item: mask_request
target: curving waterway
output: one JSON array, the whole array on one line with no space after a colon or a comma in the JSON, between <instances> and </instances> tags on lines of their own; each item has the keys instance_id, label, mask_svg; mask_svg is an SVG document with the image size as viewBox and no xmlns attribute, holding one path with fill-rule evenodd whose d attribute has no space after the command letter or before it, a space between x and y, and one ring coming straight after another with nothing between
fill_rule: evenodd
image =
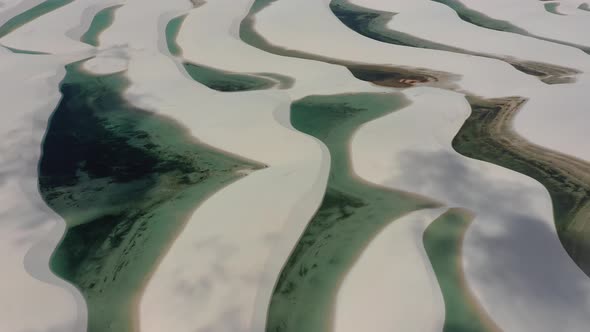
<instances>
[{"instance_id":1,"label":"curving waterway","mask_svg":"<svg viewBox=\"0 0 590 332\"><path fill-rule=\"evenodd\" d=\"M362 251L378 232L395 219L411 211L438 206L434 201L403 192L392 190L363 180L355 175L351 165L349 143L354 133L362 124L383 116L406 105L408 101L400 94L364 94L312 96L294 102L291 108L291 122L294 128L322 141L330 151L331 165L327 189L322 203L307 227L283 268L273 294L268 313L267 331L325 331L330 330L334 300L341 280Z\"/></svg>"}]
</instances>

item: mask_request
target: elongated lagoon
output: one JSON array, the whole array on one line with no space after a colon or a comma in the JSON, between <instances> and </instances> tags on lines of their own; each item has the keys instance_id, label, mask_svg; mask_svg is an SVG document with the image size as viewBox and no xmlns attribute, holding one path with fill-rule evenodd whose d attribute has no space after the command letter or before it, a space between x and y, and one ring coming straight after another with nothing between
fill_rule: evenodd
<instances>
[{"instance_id":1,"label":"elongated lagoon","mask_svg":"<svg viewBox=\"0 0 590 332\"><path fill-rule=\"evenodd\" d=\"M425 231L423 236L424 246L435 273L442 292L445 304L445 320L443 332L471 332L498 331L498 329L483 310L469 289L462 268L462 244L465 231L474 217L469 212L459 209L451 209L435 220Z\"/></svg>"},{"instance_id":2,"label":"elongated lagoon","mask_svg":"<svg viewBox=\"0 0 590 332\"><path fill-rule=\"evenodd\" d=\"M6 35L24 25L36 19L41 16L66 5L74 1L75 0L46 0L35 6L15 16L9 20L4 23L0 28L0 38Z\"/></svg>"},{"instance_id":3,"label":"elongated lagoon","mask_svg":"<svg viewBox=\"0 0 590 332\"><path fill-rule=\"evenodd\" d=\"M53 271L79 288L88 303L88 332L119 331L132 331L136 309L135 305L143 286L170 244L181 230L191 212L210 195L243 175L243 170L260 168L260 165L228 155L196 141L175 122L131 106L120 95L128 84L123 73L98 76L82 71L80 62L67 66L67 73L61 85L62 99L52 116L43 145L43 152L39 167L39 183L40 191L47 204L63 217L67 224L67 232L52 258L51 265Z\"/></svg>"},{"instance_id":4,"label":"elongated lagoon","mask_svg":"<svg viewBox=\"0 0 590 332\"><path fill-rule=\"evenodd\" d=\"M331 165L327 190L322 204L310 222L283 268L273 294L268 314L267 331L277 332L293 331L324 332L330 330L334 300L341 280L362 251L378 232L395 219L413 210L437 206L434 202L405 193L388 189L362 180L354 174L350 160L349 143L353 134L360 125L389 113L407 104L407 100L397 94L352 94L350 95L310 96L295 102L291 109L291 122L296 129L319 139L328 147L331 155Z\"/></svg>"},{"instance_id":5,"label":"elongated lagoon","mask_svg":"<svg viewBox=\"0 0 590 332\"><path fill-rule=\"evenodd\" d=\"M123 5L117 5L108 7L98 12L94 17L88 29L81 37L81 41L90 45L97 47L99 44L99 35L105 30L113 23L116 10L120 8Z\"/></svg>"},{"instance_id":6,"label":"elongated lagoon","mask_svg":"<svg viewBox=\"0 0 590 332\"><path fill-rule=\"evenodd\" d=\"M272 88L276 86L282 89L292 87L293 81L291 78L276 74L249 74L235 73L190 62L183 59L182 64L187 74L194 80L214 90L225 92L260 90ZM167 46L170 54L176 57L182 58L183 51L177 41L178 34L187 15L181 15L170 20L166 26L165 30Z\"/></svg>"}]
</instances>

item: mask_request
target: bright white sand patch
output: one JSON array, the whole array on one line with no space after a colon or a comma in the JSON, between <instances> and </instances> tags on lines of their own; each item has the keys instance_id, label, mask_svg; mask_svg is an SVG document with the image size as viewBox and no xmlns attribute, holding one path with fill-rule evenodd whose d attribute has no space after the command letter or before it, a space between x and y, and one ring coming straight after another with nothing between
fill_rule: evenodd
<instances>
[{"instance_id":1,"label":"bright white sand patch","mask_svg":"<svg viewBox=\"0 0 590 332\"><path fill-rule=\"evenodd\" d=\"M83 68L95 74L99 74L99 75L119 72L127 69L128 61L126 52L116 49L111 49L99 53L94 57L84 62Z\"/></svg>"},{"instance_id":2,"label":"bright white sand patch","mask_svg":"<svg viewBox=\"0 0 590 332\"><path fill-rule=\"evenodd\" d=\"M428 88L418 88L407 91L414 103L399 111L364 126L354 138L352 145L354 171L370 180L438 199L451 206L460 206L476 213L476 218L468 229L464 240L463 263L468 283L481 305L502 330L509 331L583 331L590 321L590 280L574 263L561 246L555 230L550 198L545 188L535 181L523 175L486 163L462 157L452 149L450 142L469 114L469 105L460 95Z\"/></svg>"},{"instance_id":3,"label":"bright white sand patch","mask_svg":"<svg viewBox=\"0 0 590 332\"><path fill-rule=\"evenodd\" d=\"M78 332L85 329L86 315L84 302L80 294L71 286L51 273L49 269L49 258L65 230L65 223L45 205L37 189L37 165L41 150L41 144L49 117L60 98L57 84L63 75L62 65L56 58L45 56L13 55L2 55L0 62L0 97L4 106L3 119L0 123L0 175L0 196L2 203L0 210L0 250L2 254L2 281L0 285L0 324L3 331L19 332L42 331Z\"/></svg>"},{"instance_id":4,"label":"bright white sand patch","mask_svg":"<svg viewBox=\"0 0 590 332\"><path fill-rule=\"evenodd\" d=\"M334 332L354 332L363 331L384 332L397 331L418 332L441 331L444 323L445 310L440 288L422 243L423 231L446 209L442 208L415 211L393 222L377 235L363 252L344 279L338 291L335 311Z\"/></svg>"}]
</instances>

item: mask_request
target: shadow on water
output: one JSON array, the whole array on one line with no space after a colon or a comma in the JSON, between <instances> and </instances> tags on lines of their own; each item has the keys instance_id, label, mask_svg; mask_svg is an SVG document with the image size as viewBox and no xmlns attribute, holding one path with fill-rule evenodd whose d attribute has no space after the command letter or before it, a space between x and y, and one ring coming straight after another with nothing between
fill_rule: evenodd
<instances>
[{"instance_id":1,"label":"shadow on water","mask_svg":"<svg viewBox=\"0 0 590 332\"><path fill-rule=\"evenodd\" d=\"M120 95L128 84L122 73L99 76L92 75L80 69L81 62L66 66L67 73L61 85L62 98L51 118L42 147L43 152L39 165L39 185L41 194L48 205L64 218L69 228L52 258L51 267L56 273L79 288L87 302L89 314L88 331L130 331L135 313L134 301L162 255L175 237L181 230L192 210L214 192L242 176L240 170L262 168L257 164L228 155L195 141L176 122L130 106Z\"/></svg>"},{"instance_id":2,"label":"shadow on water","mask_svg":"<svg viewBox=\"0 0 590 332\"><path fill-rule=\"evenodd\" d=\"M408 102L400 95L352 94L353 95L311 96L293 103L291 110L291 122L295 129L320 139L328 148L331 155L331 166L327 190L322 203L305 230L282 270L274 290L270 305L266 330L274 332L283 331L322 331L329 330L335 295L341 280L360 253L377 233L392 221L404 214L414 210L437 206L437 204L427 199L392 190L364 181L354 175L350 162L349 143L351 136L360 125L398 109Z\"/></svg>"},{"instance_id":3,"label":"shadow on water","mask_svg":"<svg viewBox=\"0 0 590 332\"><path fill-rule=\"evenodd\" d=\"M404 182L404 186L410 186L420 193L434 193L435 197L444 196L450 204L462 206L478 213L475 218L484 218L492 224L470 229L471 244L476 243L480 250L462 252L473 257L469 261L469 280L475 280L487 290L487 297L493 293L505 299L506 310L521 316L523 325L533 324L541 318L531 313L555 313L555 330L574 331L567 328L569 322L583 322L590 309L587 277L580 272L560 246L559 239L550 225L534 216L523 214L534 210L526 197L539 186L528 188L519 183L497 179L480 172L473 171L461 164L457 156L447 152L428 153L409 150L398 159L401 171L394 183ZM461 299L461 292L457 293L455 285L441 282L447 308L447 318L453 324L445 327L445 331L480 331L472 328L474 322L464 322L463 310L466 298ZM430 228L425 235L425 245L438 278L442 278L441 269L450 268L443 253L448 253L448 245L453 244L446 239L441 249L429 236ZM456 291L444 290L452 285ZM448 315L460 315L450 319ZM432 252L439 254L432 257ZM478 306L474 301L471 306Z\"/></svg>"}]
</instances>

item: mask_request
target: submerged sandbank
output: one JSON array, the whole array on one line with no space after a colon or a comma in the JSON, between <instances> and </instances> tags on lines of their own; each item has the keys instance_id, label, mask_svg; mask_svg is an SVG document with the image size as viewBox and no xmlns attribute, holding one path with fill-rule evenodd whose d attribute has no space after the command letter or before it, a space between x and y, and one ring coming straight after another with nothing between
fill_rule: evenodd
<instances>
[{"instance_id":1,"label":"submerged sandbank","mask_svg":"<svg viewBox=\"0 0 590 332\"><path fill-rule=\"evenodd\" d=\"M262 167L257 164L224 154L192 139L178 124L129 105L121 96L128 83L121 73L106 75L92 75L80 69L81 62L66 66L67 72L61 87L63 96L51 119L43 145L43 155L39 165L41 193L47 204L64 218L68 225L67 233L52 258L52 269L60 276L76 285L83 294L88 306L88 331L134 331L135 304L145 283L170 244L183 227L188 216L196 206L214 192L244 175L244 171Z\"/></svg>"},{"instance_id":2,"label":"submerged sandbank","mask_svg":"<svg viewBox=\"0 0 590 332\"><path fill-rule=\"evenodd\" d=\"M291 122L294 128L320 140L328 147L332 159L328 185L323 202L305 230L282 270L276 285L268 311L267 331L324 331L332 325L332 313L334 309L336 292L343 277L369 242L390 222L408 212L438 205L431 200L382 187L365 181L355 176L350 164L349 143L353 134L360 125L391 112L408 102L400 95L396 94L352 94L348 95L312 96L296 101L291 108Z\"/></svg>"}]
</instances>

